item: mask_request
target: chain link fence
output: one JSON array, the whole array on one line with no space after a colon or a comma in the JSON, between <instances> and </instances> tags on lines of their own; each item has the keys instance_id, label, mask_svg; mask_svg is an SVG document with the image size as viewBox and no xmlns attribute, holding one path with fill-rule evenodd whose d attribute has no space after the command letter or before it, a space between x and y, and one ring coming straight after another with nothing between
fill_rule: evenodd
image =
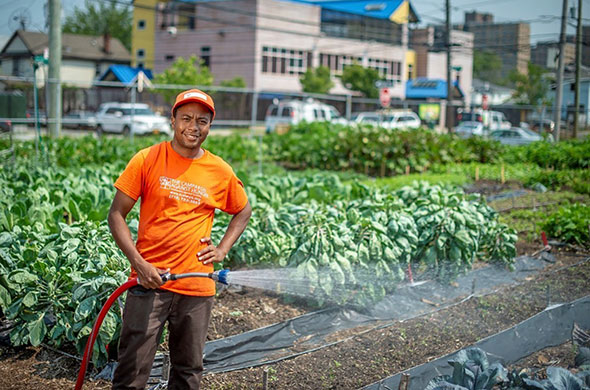
<instances>
[{"instance_id":1,"label":"chain link fence","mask_svg":"<svg viewBox=\"0 0 590 390\"><path fill-rule=\"evenodd\" d=\"M359 112L373 112L382 108L379 99L371 99L350 95L326 95L303 93L268 91L259 91L246 88L233 88L214 86L196 86L213 96L217 111L214 127L264 129L264 122L270 107L278 102L288 100L306 100L310 99L333 106L345 119L352 120ZM91 119L102 104L109 102L132 103L145 103L155 113L168 118L175 94L181 91L196 87L192 85L153 85L153 88L142 87L136 83L131 85L118 82L95 82L90 86L77 85L73 82L62 81L61 123L63 128L94 130L95 124ZM48 123L56 123L56 118L49 118L47 107L48 89L46 84L35 86L34 78L0 76L0 81L4 86L4 94L20 95L20 106L18 110L0 111L0 121L11 121L15 127L23 126L34 129L37 122L44 129ZM554 111L552 107L541 107L505 104L491 107L487 110L501 112L510 126L527 126L537 132L554 131ZM401 100L391 99L390 110L410 110L418 115L423 125L440 131L444 129L445 112L444 101L433 100L429 101ZM574 110L570 107L562 113L562 124L560 129L560 138L571 138L573 134ZM477 107L455 107L453 111L453 123L457 124L482 110ZM579 128L582 133L588 128L589 117L586 110L579 114Z\"/></svg>"}]
</instances>

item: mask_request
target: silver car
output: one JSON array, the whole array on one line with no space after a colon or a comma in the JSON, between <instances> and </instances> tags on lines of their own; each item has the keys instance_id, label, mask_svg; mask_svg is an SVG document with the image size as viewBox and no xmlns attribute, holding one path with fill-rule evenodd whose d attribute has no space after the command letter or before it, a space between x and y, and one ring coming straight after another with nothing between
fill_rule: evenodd
<instances>
[{"instance_id":1,"label":"silver car","mask_svg":"<svg viewBox=\"0 0 590 390\"><path fill-rule=\"evenodd\" d=\"M462 138L468 138L472 136L484 136L484 128L483 123L476 121L464 121L459 124L455 129L455 133Z\"/></svg>"},{"instance_id":2,"label":"silver car","mask_svg":"<svg viewBox=\"0 0 590 390\"><path fill-rule=\"evenodd\" d=\"M503 144L508 145L524 145L543 140L543 138L538 134L530 130L525 129L518 127L513 127L509 129L497 130L491 132L490 137L493 139L498 141Z\"/></svg>"},{"instance_id":3,"label":"silver car","mask_svg":"<svg viewBox=\"0 0 590 390\"><path fill-rule=\"evenodd\" d=\"M128 103L111 102L109 103L104 103L100 106L95 118L96 122L96 131L100 134L104 132L119 133L127 135L131 132L138 135L163 133L169 135L172 133L168 118L155 113L150 108L147 104L136 103L135 105Z\"/></svg>"}]
</instances>

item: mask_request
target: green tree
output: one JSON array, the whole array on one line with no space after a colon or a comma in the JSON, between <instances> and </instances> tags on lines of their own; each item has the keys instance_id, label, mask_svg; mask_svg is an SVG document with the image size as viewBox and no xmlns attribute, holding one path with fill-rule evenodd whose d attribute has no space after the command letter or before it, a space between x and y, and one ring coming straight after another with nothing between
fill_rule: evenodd
<instances>
[{"instance_id":1,"label":"green tree","mask_svg":"<svg viewBox=\"0 0 590 390\"><path fill-rule=\"evenodd\" d=\"M344 86L350 90L359 91L369 98L379 98L379 91L375 85L375 82L381 79L381 78L377 70L369 68L365 68L355 63L354 65L346 66L343 70L341 78Z\"/></svg>"},{"instance_id":2,"label":"green tree","mask_svg":"<svg viewBox=\"0 0 590 390\"><path fill-rule=\"evenodd\" d=\"M220 82L220 86L224 87L239 88L246 88L246 83L244 79L239 76L229 80L224 80Z\"/></svg>"},{"instance_id":3,"label":"green tree","mask_svg":"<svg viewBox=\"0 0 590 390\"><path fill-rule=\"evenodd\" d=\"M485 51L474 50L473 59L473 77L482 80L497 84L504 84L501 76L502 60L497 54L491 51L483 50Z\"/></svg>"},{"instance_id":4,"label":"green tree","mask_svg":"<svg viewBox=\"0 0 590 390\"><path fill-rule=\"evenodd\" d=\"M131 51L132 19L132 11L129 4L122 5L116 0L95 2L87 0L85 2L85 8L75 6L73 14L67 16L63 25L63 32L67 33L97 36L107 33L111 36L120 40L127 49Z\"/></svg>"},{"instance_id":5,"label":"green tree","mask_svg":"<svg viewBox=\"0 0 590 390\"><path fill-rule=\"evenodd\" d=\"M205 86L209 86L213 84L213 77L208 67L204 65L204 61L200 59L194 55L187 60L179 56L172 65L163 72L154 75L153 84L171 84L182 85ZM161 93L168 102L172 104L179 93L187 88L180 89L158 89L157 92Z\"/></svg>"},{"instance_id":6,"label":"green tree","mask_svg":"<svg viewBox=\"0 0 590 390\"><path fill-rule=\"evenodd\" d=\"M539 66L528 62L528 74L526 75L514 70L510 73L509 78L510 82L514 84L515 91L512 96L517 104L530 105L534 106L541 105L546 105L550 104L547 94L549 89L550 80L545 77L545 70Z\"/></svg>"},{"instance_id":7,"label":"green tree","mask_svg":"<svg viewBox=\"0 0 590 390\"><path fill-rule=\"evenodd\" d=\"M300 77L300 81L304 92L313 93L327 94L334 85L330 75L330 68L323 66L314 69L308 68L304 74Z\"/></svg>"}]
</instances>

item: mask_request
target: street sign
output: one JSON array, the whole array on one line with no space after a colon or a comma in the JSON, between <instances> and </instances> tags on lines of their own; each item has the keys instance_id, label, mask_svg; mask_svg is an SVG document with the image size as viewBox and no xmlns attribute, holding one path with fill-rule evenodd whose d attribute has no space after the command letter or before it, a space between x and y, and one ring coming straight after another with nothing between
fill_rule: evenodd
<instances>
[{"instance_id":1,"label":"street sign","mask_svg":"<svg viewBox=\"0 0 590 390\"><path fill-rule=\"evenodd\" d=\"M392 80L379 80L375 81L375 86L378 88L393 88L394 86L394 81Z\"/></svg>"},{"instance_id":2,"label":"street sign","mask_svg":"<svg viewBox=\"0 0 590 390\"><path fill-rule=\"evenodd\" d=\"M37 55L38 56L34 56L34 61L35 63L39 63L48 64L48 59L43 56Z\"/></svg>"},{"instance_id":3,"label":"street sign","mask_svg":"<svg viewBox=\"0 0 590 390\"><path fill-rule=\"evenodd\" d=\"M381 88L380 91L380 96L379 96L381 105L384 109L385 108L389 107L391 101L391 97L389 88Z\"/></svg>"},{"instance_id":4,"label":"street sign","mask_svg":"<svg viewBox=\"0 0 590 390\"><path fill-rule=\"evenodd\" d=\"M483 94L482 97L482 109L487 110L488 108L488 96L485 94Z\"/></svg>"}]
</instances>

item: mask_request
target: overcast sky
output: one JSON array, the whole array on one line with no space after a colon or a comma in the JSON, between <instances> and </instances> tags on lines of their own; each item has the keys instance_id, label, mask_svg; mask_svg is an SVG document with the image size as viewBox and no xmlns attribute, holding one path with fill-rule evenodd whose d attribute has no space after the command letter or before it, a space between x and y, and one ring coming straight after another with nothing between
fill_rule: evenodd
<instances>
[{"instance_id":1,"label":"overcast sky","mask_svg":"<svg viewBox=\"0 0 590 390\"><path fill-rule=\"evenodd\" d=\"M453 23L462 23L464 19L464 12L473 10L492 13L498 22L527 21L531 24L531 42L552 40L557 41L559 37L562 0L451 0L451 5L453 9L451 17ZM0 36L6 38L13 33L13 24L9 20L11 15L16 12L26 14L30 19L27 29L35 31L45 31L45 20L44 11L46 0L0 0ZM422 24L441 24L444 20L444 8L445 0L415 0L411 2L422 21ZM84 0L62 0L63 15L71 14L75 6L84 7ZM590 0L583 0L583 19L585 23L590 24ZM575 28L568 25L568 33L575 34ZM578 0L569 0L569 6L577 5ZM576 23L570 19L570 23Z\"/></svg>"}]
</instances>

